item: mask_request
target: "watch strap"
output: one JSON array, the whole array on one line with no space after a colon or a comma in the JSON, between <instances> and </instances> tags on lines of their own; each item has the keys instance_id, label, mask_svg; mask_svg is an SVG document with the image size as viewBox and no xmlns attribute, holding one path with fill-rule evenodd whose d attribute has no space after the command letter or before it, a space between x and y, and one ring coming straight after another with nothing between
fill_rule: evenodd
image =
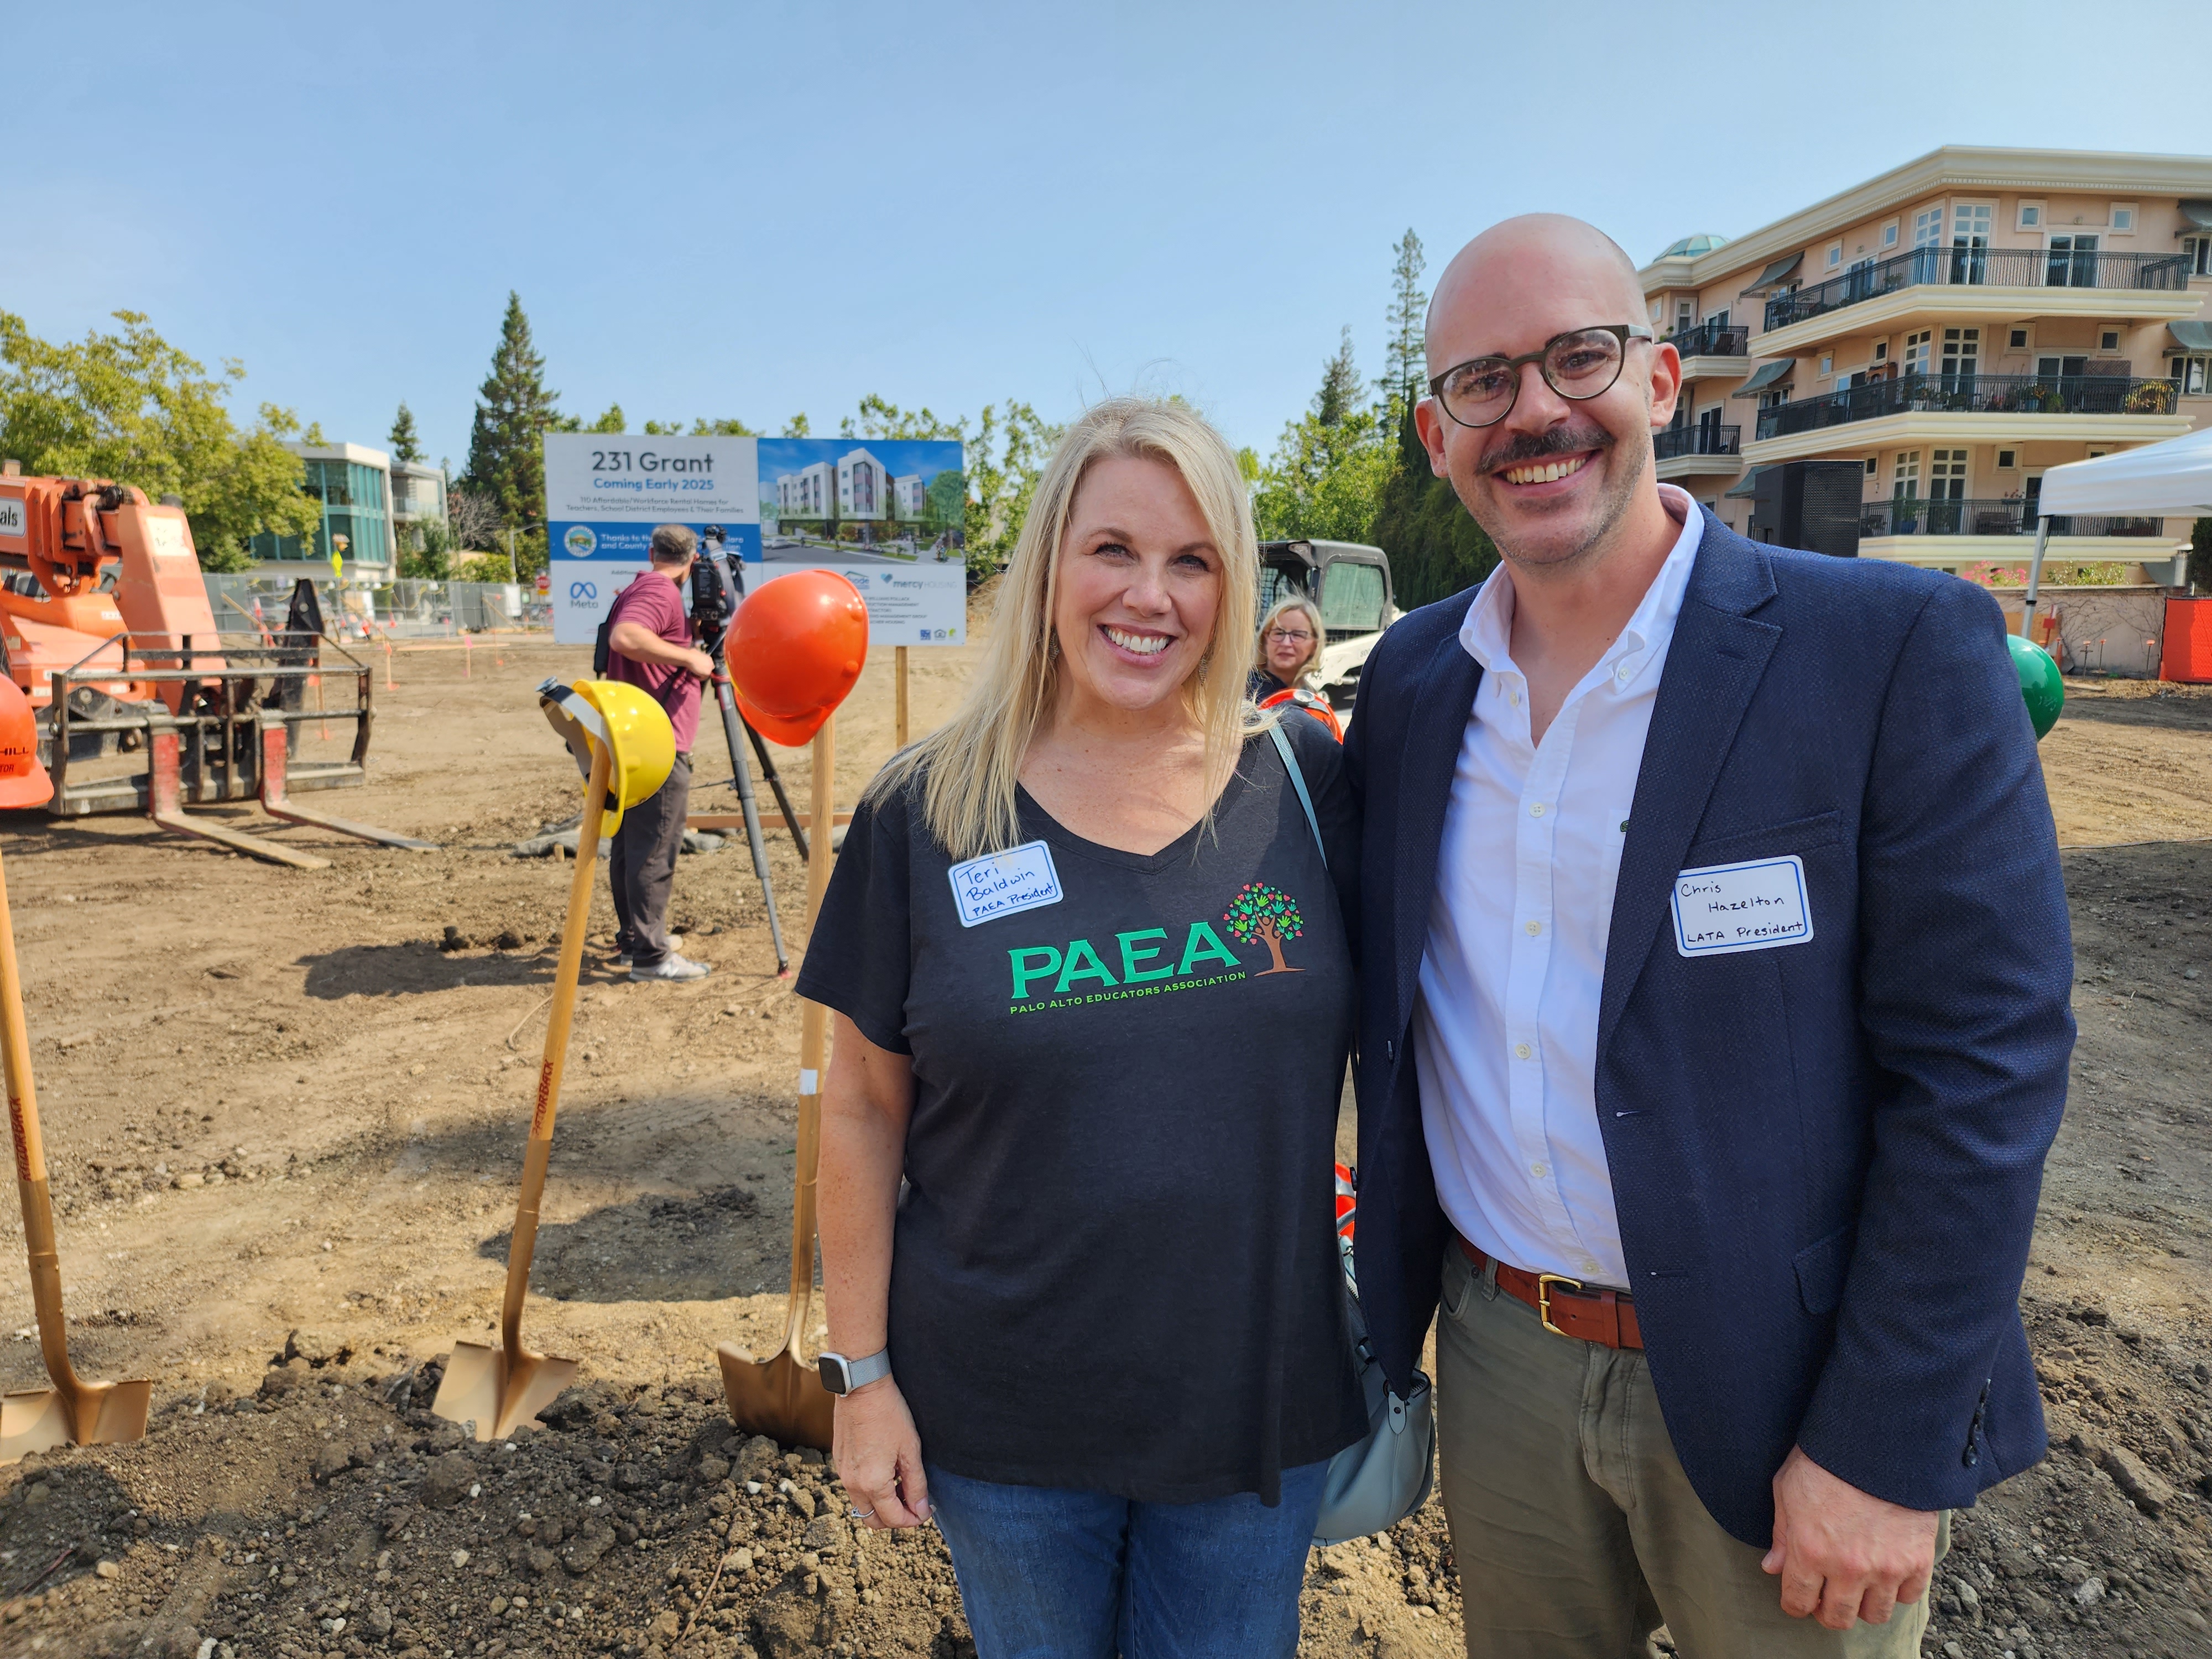
<instances>
[{"instance_id":1,"label":"watch strap","mask_svg":"<svg viewBox=\"0 0 2212 1659\"><path fill-rule=\"evenodd\" d=\"M890 1375L891 1367L888 1347L858 1360L837 1356L845 1384L842 1393L848 1394Z\"/></svg>"}]
</instances>

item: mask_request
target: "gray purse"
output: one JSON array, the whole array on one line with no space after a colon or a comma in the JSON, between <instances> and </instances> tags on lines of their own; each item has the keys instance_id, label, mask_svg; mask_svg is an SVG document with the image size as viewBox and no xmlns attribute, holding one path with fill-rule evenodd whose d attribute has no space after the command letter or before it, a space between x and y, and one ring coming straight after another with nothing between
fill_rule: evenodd
<instances>
[{"instance_id":1,"label":"gray purse","mask_svg":"<svg viewBox=\"0 0 2212 1659\"><path fill-rule=\"evenodd\" d=\"M1367 1334L1348 1243L1343 1254L1346 1310L1355 1375L1363 1395L1369 1431L1361 1439L1336 1454L1329 1464L1314 1542L1325 1546L1385 1530L1419 1507L1431 1493L1435 1470L1433 1401L1429 1379L1417 1370L1413 1375L1410 1398L1402 1399L1391 1390ZM1291 744L1278 725L1268 729L1304 811L1326 869L1327 859L1310 795Z\"/></svg>"}]
</instances>

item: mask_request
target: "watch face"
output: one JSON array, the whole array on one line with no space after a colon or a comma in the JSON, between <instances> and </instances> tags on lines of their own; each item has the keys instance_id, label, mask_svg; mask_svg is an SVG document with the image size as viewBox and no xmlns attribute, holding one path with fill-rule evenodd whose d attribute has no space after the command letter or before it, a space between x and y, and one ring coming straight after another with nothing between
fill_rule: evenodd
<instances>
[{"instance_id":1,"label":"watch face","mask_svg":"<svg viewBox=\"0 0 2212 1659\"><path fill-rule=\"evenodd\" d=\"M848 1386L844 1360L842 1356L826 1353L820 1356L817 1362L818 1373L825 1389L833 1395L841 1396L847 1393Z\"/></svg>"}]
</instances>

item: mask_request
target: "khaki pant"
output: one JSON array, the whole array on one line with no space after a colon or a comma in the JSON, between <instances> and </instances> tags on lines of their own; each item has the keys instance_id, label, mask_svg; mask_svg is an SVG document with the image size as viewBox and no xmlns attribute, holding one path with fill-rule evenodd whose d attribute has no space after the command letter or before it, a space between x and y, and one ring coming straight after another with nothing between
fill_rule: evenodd
<instances>
[{"instance_id":1,"label":"khaki pant","mask_svg":"<svg viewBox=\"0 0 2212 1659\"><path fill-rule=\"evenodd\" d=\"M1711 1518L1675 1457L1644 1356L1546 1332L1535 1312L1471 1267L1455 1243L1448 1247L1437 1342L1437 1413L1443 1500L1461 1580L1469 1659L1641 1659L1662 1622L1684 1659L1907 1659L1918 1654L1928 1600L1899 1605L1888 1623L1838 1632L1780 1611L1780 1580L1760 1570L1763 1552L1736 1540ZM1938 1557L1948 1545L1948 1516L1939 1530Z\"/></svg>"}]
</instances>

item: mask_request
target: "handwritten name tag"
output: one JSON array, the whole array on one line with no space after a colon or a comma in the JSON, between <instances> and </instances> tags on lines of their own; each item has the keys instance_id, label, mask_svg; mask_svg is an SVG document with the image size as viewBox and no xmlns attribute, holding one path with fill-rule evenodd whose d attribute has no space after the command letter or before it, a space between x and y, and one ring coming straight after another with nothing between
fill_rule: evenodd
<instances>
[{"instance_id":1,"label":"handwritten name tag","mask_svg":"<svg viewBox=\"0 0 2212 1659\"><path fill-rule=\"evenodd\" d=\"M1059 902L1064 896L1047 842L1037 841L952 866L948 873L963 927L969 927L999 917Z\"/></svg>"},{"instance_id":2,"label":"handwritten name tag","mask_svg":"<svg viewBox=\"0 0 2212 1659\"><path fill-rule=\"evenodd\" d=\"M1801 857L1788 856L1681 871L1673 885L1672 908L1678 952L1686 957L1765 949L1806 942L1814 937Z\"/></svg>"}]
</instances>

